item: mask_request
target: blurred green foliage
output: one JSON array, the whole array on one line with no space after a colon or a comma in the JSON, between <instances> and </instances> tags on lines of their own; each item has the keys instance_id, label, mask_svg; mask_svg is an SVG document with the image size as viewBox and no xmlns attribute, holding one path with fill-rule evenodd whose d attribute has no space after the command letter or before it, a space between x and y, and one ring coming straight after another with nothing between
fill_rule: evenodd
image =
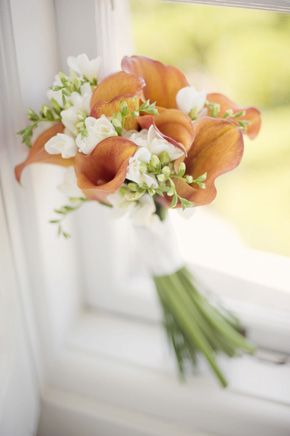
<instances>
[{"instance_id":1,"label":"blurred green foliage","mask_svg":"<svg viewBox=\"0 0 290 436\"><path fill-rule=\"evenodd\" d=\"M131 0L133 35L136 53L146 55L180 67L187 75L193 85L212 91L222 92L240 104L258 106L263 112L263 126L259 137L252 142L247 140L244 160L237 170L220 178L217 183L219 192L216 200L211 207L217 210L234 224L245 241L252 247L290 256L290 16L276 13L232 8L168 3L157 0Z\"/></svg>"}]
</instances>

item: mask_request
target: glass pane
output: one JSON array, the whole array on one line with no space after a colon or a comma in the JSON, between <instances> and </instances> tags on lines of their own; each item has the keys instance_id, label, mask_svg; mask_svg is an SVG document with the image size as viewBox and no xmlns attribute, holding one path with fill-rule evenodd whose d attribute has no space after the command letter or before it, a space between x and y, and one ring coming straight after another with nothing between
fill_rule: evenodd
<instances>
[{"instance_id":1,"label":"glass pane","mask_svg":"<svg viewBox=\"0 0 290 436\"><path fill-rule=\"evenodd\" d=\"M219 178L217 183L218 195L213 204L205 208L201 213L207 215L209 210L214 215L221 217L238 232L240 238L250 247L289 256L290 252L290 60L289 52L290 32L290 16L276 13L231 8L168 3L155 0L131 0L134 53L145 55L179 67L184 71L190 81L196 88L223 93L242 106L256 106L262 111L263 125L259 136L253 141L245 140L245 151L243 161L236 170Z\"/></svg>"}]
</instances>

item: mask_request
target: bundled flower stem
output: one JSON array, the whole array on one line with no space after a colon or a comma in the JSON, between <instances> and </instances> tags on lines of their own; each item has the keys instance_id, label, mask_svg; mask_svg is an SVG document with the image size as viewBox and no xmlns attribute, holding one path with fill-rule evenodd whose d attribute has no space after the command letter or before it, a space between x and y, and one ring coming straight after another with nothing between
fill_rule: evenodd
<instances>
[{"instance_id":1,"label":"bundled flower stem","mask_svg":"<svg viewBox=\"0 0 290 436\"><path fill-rule=\"evenodd\" d=\"M205 357L216 376L223 387L227 387L227 380L218 365L216 358L218 354L223 353L230 357L234 357L242 352L252 353L255 349L253 345L249 343L241 333L241 327L237 319L230 314L220 310L212 304L209 301L204 295L199 292L194 284L190 271L185 266L172 274L161 276L155 276L154 281L159 298L162 306L164 318L164 323L170 343L174 350L176 356L179 372L183 378L185 374L186 362L188 361L194 366L196 366L197 358L197 354L201 354Z\"/></svg>"}]
</instances>

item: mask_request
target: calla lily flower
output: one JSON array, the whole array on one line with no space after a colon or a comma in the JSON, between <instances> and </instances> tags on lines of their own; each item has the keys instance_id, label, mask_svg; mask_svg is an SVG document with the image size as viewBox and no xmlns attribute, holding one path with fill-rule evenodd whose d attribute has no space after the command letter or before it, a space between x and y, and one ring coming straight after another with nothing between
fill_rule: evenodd
<instances>
[{"instance_id":1,"label":"calla lily flower","mask_svg":"<svg viewBox=\"0 0 290 436\"><path fill-rule=\"evenodd\" d=\"M173 66L165 65L158 61L142 56L132 56L130 57L124 57L122 61L122 69L126 72L135 74L136 76L145 80L144 94L146 98L153 102L159 107L168 108L178 108L176 99L179 92L182 88L188 88L189 84L185 76L180 70ZM261 124L260 111L253 107L245 108L240 108L233 102L222 94L215 93L207 94L207 100L212 103L218 103L220 106L220 111L217 115L218 118L223 118L227 110L231 109L234 114L245 110L245 114L239 117L228 117L238 126L240 121L245 121L249 123L245 130L246 134L252 139L258 134Z\"/></svg>"},{"instance_id":2,"label":"calla lily flower","mask_svg":"<svg viewBox=\"0 0 290 436\"><path fill-rule=\"evenodd\" d=\"M117 191L122 185L126 177L129 159L135 153L137 146L131 141L123 137L109 137L100 142L96 148L88 155L78 153L75 159L75 168L78 186L83 192L88 199L107 202L107 196Z\"/></svg>"},{"instance_id":3,"label":"calla lily flower","mask_svg":"<svg viewBox=\"0 0 290 436\"><path fill-rule=\"evenodd\" d=\"M233 169L239 164L242 157L244 148L242 132L231 121L207 117L203 117L194 123L195 133L195 139L187 155L184 160L186 167L186 174L190 175L195 179L206 173L207 175L205 182L205 190L195 185L189 185L184 181L176 178L174 181L178 195L190 201L195 205L202 205L207 204L213 201L216 195L215 179L219 176Z\"/></svg>"},{"instance_id":4,"label":"calla lily flower","mask_svg":"<svg viewBox=\"0 0 290 436\"><path fill-rule=\"evenodd\" d=\"M134 74L127 73L123 71L120 71L109 76L102 81L94 90L91 100L91 115L97 118L102 115L111 116L119 111L120 111L120 104L125 101L126 101L128 105L129 113L136 111L138 111L139 105L139 98L143 96L143 88L145 85L144 79L138 77ZM128 130L137 128L137 119L129 115L126 119L125 128Z\"/></svg>"},{"instance_id":5,"label":"calla lily flower","mask_svg":"<svg viewBox=\"0 0 290 436\"><path fill-rule=\"evenodd\" d=\"M219 105L220 109L218 117L223 117L228 110L232 110L233 114L236 114L240 112L244 112L243 115L236 118L229 116L228 118L232 120L237 123L239 120L243 120L249 123L246 129L246 133L252 140L256 137L259 132L261 125L261 114L259 110L255 107L251 107L241 108L228 98L222 94L218 93L211 93L207 95L207 100L211 103L215 103Z\"/></svg>"},{"instance_id":6,"label":"calla lily flower","mask_svg":"<svg viewBox=\"0 0 290 436\"><path fill-rule=\"evenodd\" d=\"M176 101L176 94L180 89L189 85L188 81L182 72L176 67L164 64L158 61L142 56L132 56L122 58L122 67L123 71L134 74L138 77L143 78L145 82L144 94L145 98L153 102L156 102L156 105L166 108L177 108Z\"/></svg>"},{"instance_id":7,"label":"calla lily flower","mask_svg":"<svg viewBox=\"0 0 290 436\"><path fill-rule=\"evenodd\" d=\"M196 185L191 185L177 178L174 181L178 195L192 202L196 205L201 205L209 203L214 200L216 195L215 180L218 176L235 168L239 163L242 157L243 151L243 138L241 130L236 128L235 124L229 120L217 118L204 117L192 123L189 117L179 110L170 109L164 111L160 114L154 117L139 117L139 124L144 128L148 128L149 125L154 124L165 138L172 143L182 145L186 153L183 158L176 159L176 169L183 160L186 167L186 174L191 175L194 179L206 173L205 189L202 189Z\"/></svg>"},{"instance_id":8,"label":"calla lily flower","mask_svg":"<svg viewBox=\"0 0 290 436\"><path fill-rule=\"evenodd\" d=\"M57 165L66 166L73 166L74 158L67 159L63 159L60 154L48 154L44 147L47 142L53 137L59 133L61 133L64 131L64 127L62 123L58 123L41 133L38 137L33 144L29 151L28 157L25 160L25 161L15 167L15 175L18 182L20 182L21 176L23 171L26 166L35 163L49 163Z\"/></svg>"},{"instance_id":9,"label":"calla lily flower","mask_svg":"<svg viewBox=\"0 0 290 436\"><path fill-rule=\"evenodd\" d=\"M149 127L154 123L155 128L160 132L165 139L181 149L186 153L190 148L194 139L195 133L192 122L189 116L185 114L179 110L175 109L167 109L155 116L142 116L138 118L139 125L143 128L149 129Z\"/></svg>"}]
</instances>

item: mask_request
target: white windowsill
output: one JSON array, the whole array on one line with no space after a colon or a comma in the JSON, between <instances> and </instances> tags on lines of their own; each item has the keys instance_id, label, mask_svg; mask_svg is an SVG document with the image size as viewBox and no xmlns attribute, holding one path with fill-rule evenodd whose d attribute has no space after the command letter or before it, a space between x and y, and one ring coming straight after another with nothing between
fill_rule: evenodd
<instances>
[{"instance_id":1,"label":"white windowsill","mask_svg":"<svg viewBox=\"0 0 290 436\"><path fill-rule=\"evenodd\" d=\"M245 357L229 361L219 360L230 381L230 388L226 390L220 389L203 365L199 375L192 377L185 383L180 383L164 340L163 332L158 325L149 325L99 312L98 314L83 312L50 371L49 378L43 393L44 414L45 420L49 419L51 413L55 417L55 410L66 408L74 414L87 403L91 405L86 413L97 413L99 403L104 408L114 408L113 420L128 413L135 416L141 427L144 423L142 419L149 421L167 423L171 425L171 434L162 429L158 436L169 435L188 436L193 431L206 432L206 434L230 436L243 436L247 434L257 434L286 436L290 425L289 407L290 401L290 365L280 366L263 362L251 357ZM137 435L157 435L156 430L142 433L135 430ZM62 416L61 422L65 430L66 422ZM63 403L59 404L62 394L65 398Z\"/></svg>"}]
</instances>

